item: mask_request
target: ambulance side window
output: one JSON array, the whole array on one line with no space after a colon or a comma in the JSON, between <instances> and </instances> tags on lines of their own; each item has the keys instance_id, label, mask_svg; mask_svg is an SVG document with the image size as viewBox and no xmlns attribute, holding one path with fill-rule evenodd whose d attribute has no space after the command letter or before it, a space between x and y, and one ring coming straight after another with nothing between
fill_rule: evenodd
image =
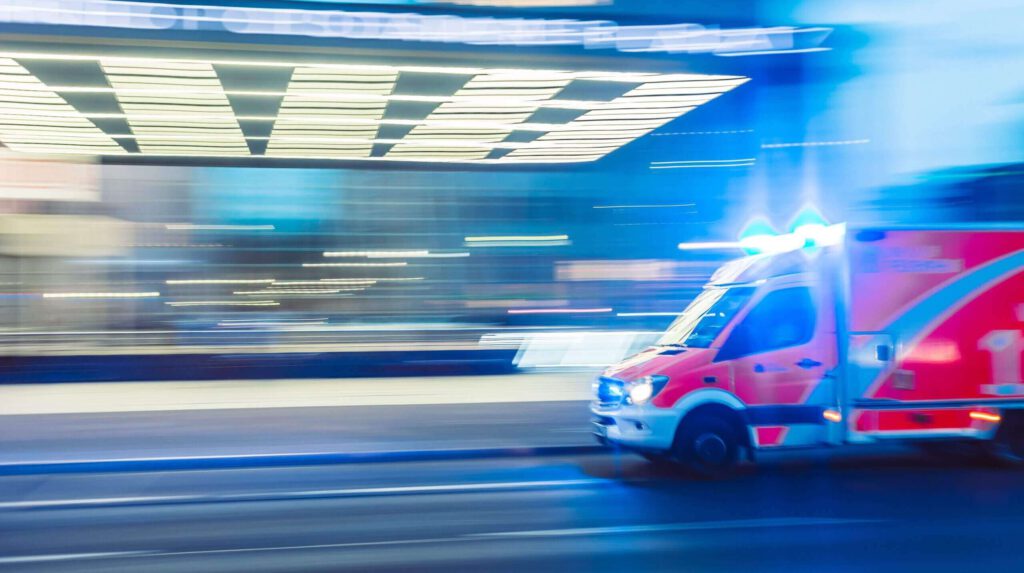
<instances>
[{"instance_id":1,"label":"ambulance side window","mask_svg":"<svg viewBox=\"0 0 1024 573\"><path fill-rule=\"evenodd\" d=\"M816 314L813 300L809 287L785 288L772 292L765 296L734 329L716 357L716 361L727 360L784 348L795 346L809 342L813 337L816 319Z\"/></svg>"}]
</instances>

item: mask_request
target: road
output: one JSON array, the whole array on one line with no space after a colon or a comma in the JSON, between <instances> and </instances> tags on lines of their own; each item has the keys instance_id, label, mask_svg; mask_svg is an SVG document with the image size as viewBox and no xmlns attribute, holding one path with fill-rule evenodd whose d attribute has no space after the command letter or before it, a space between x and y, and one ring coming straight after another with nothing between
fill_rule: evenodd
<instances>
[{"instance_id":1,"label":"road","mask_svg":"<svg viewBox=\"0 0 1024 573\"><path fill-rule=\"evenodd\" d=\"M382 452L457 449L596 445L590 434L589 412L585 402L497 404L445 404L425 406L380 406L207 410L189 411L0 416L0 466L5 463L42 462L57 460L98 460L152 457L298 454L322 452Z\"/></svg>"},{"instance_id":2,"label":"road","mask_svg":"<svg viewBox=\"0 0 1024 573\"><path fill-rule=\"evenodd\" d=\"M1024 526L1024 473L953 460L939 460L891 447L887 450L823 452L810 456L774 455L727 481L696 481L631 455L606 451L552 456L441 457L428 461L156 471L0 475L0 570L23 571L560 571L812 572L1019 570L1019 532ZM453 404L449 398L421 400L414 404L212 408L202 400L189 409L187 397L142 411L103 411L85 402L77 413L63 403L46 415L43 401L9 393L6 414L0 416L0 462L183 456L218 456L335 451L447 450L590 445L585 402L577 400ZM489 391L526 382L528 378L500 377ZM240 394L252 399L252 387L239 385Z\"/></svg>"},{"instance_id":3,"label":"road","mask_svg":"<svg viewBox=\"0 0 1024 573\"><path fill-rule=\"evenodd\" d=\"M0 463L151 457L298 454L314 452L346 452L591 445L587 405L593 373L543 374L484 376L318 380L45 384L0 386Z\"/></svg>"},{"instance_id":4,"label":"road","mask_svg":"<svg viewBox=\"0 0 1024 573\"><path fill-rule=\"evenodd\" d=\"M362 571L717 571L814 572L1019 570L1019 532L1024 524L1024 495L1019 472L933 462L914 456L852 458L808 463L777 461L724 482L697 482L648 465L636 457L605 454L562 458L530 458L139 474L8 476L0 480L0 567L14 571Z\"/></svg>"}]
</instances>

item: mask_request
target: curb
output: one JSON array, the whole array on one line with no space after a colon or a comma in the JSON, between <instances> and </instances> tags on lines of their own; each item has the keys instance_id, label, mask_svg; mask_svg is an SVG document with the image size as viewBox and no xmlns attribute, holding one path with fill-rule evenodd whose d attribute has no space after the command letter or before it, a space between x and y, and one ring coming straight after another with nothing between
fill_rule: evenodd
<instances>
[{"instance_id":1,"label":"curb","mask_svg":"<svg viewBox=\"0 0 1024 573\"><path fill-rule=\"evenodd\" d=\"M513 457L541 457L595 454L608 451L607 447L596 445L556 446L405 451L350 452L352 453L328 452L289 454L268 454L111 459L101 460L69 460L42 462L0 463L0 476L72 473L143 472L281 467L349 464L465 460Z\"/></svg>"}]
</instances>

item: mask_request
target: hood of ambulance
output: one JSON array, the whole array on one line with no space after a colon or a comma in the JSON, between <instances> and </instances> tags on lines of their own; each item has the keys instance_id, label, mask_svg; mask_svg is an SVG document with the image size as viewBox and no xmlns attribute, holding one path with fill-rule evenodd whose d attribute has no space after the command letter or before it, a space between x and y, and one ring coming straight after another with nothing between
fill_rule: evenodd
<instances>
[{"instance_id":1,"label":"hood of ambulance","mask_svg":"<svg viewBox=\"0 0 1024 573\"><path fill-rule=\"evenodd\" d=\"M717 351L713 349L700 348L652 347L607 368L601 375L625 381L631 381L645 376L657 374L674 378L690 370L705 365L712 360Z\"/></svg>"}]
</instances>

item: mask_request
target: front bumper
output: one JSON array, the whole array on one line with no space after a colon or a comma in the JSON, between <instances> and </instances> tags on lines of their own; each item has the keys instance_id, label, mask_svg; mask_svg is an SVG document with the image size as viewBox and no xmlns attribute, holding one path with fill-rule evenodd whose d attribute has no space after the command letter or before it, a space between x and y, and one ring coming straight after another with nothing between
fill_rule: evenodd
<instances>
[{"instance_id":1,"label":"front bumper","mask_svg":"<svg viewBox=\"0 0 1024 573\"><path fill-rule=\"evenodd\" d=\"M661 452L671 449L679 419L678 414L672 409L657 408L649 405L635 406L625 405L614 408L604 408L598 403L591 404L592 420L592 430L599 442L639 450Z\"/></svg>"}]
</instances>

